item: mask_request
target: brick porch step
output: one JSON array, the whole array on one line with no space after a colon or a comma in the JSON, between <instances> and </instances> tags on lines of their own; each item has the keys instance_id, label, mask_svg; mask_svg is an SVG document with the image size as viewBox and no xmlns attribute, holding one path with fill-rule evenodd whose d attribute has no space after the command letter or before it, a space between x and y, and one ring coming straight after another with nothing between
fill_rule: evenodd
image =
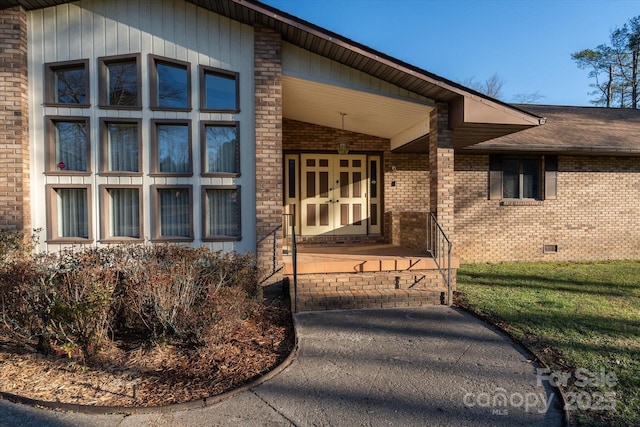
<instances>
[{"instance_id":1,"label":"brick porch step","mask_svg":"<svg viewBox=\"0 0 640 427\"><path fill-rule=\"evenodd\" d=\"M403 271L381 272L357 273L336 273L314 274L299 274L297 282L298 292L324 292L352 290L391 290L414 289L432 289L443 285L443 280L438 270L423 270L421 271Z\"/></svg>"},{"instance_id":2,"label":"brick porch step","mask_svg":"<svg viewBox=\"0 0 640 427\"><path fill-rule=\"evenodd\" d=\"M410 249L388 244L365 245L302 248L297 259L297 311L420 306L446 304L448 295L445 282L433 259ZM284 275L288 279L292 304L295 308L293 281L293 268L291 257L285 257ZM458 259L452 259L452 268L457 267Z\"/></svg>"},{"instance_id":3,"label":"brick porch step","mask_svg":"<svg viewBox=\"0 0 640 427\"><path fill-rule=\"evenodd\" d=\"M291 294L292 305L299 311L310 311L344 309L383 308L424 306L446 304L447 290L443 288L433 288L431 289L386 289L364 290L341 290L337 291L331 290L311 292L306 291L298 292L296 305L294 300L295 296L292 289Z\"/></svg>"}]
</instances>

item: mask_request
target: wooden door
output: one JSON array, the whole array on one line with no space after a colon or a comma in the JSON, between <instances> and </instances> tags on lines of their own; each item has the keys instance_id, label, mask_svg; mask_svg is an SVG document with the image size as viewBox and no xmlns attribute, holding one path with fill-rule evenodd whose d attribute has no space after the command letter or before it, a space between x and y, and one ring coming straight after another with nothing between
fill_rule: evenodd
<instances>
[{"instance_id":1,"label":"wooden door","mask_svg":"<svg viewBox=\"0 0 640 427\"><path fill-rule=\"evenodd\" d=\"M306 235L355 235L367 233L367 167L365 155L304 154L301 157L301 234Z\"/></svg>"}]
</instances>

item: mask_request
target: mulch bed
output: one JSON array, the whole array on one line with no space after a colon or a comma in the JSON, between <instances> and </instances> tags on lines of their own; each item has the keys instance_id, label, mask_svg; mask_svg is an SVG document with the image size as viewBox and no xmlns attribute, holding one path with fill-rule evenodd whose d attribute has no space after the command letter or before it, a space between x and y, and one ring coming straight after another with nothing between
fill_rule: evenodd
<instances>
[{"instance_id":1,"label":"mulch bed","mask_svg":"<svg viewBox=\"0 0 640 427\"><path fill-rule=\"evenodd\" d=\"M99 358L86 364L65 354L42 355L27 347L18 347L6 337L0 335L0 391L42 401L84 405L108 406L152 407L186 402L217 395L238 387L264 374L278 365L289 355L294 346L294 336L290 311L283 307L264 306L260 315L243 320L241 324L226 334L225 341L198 348L181 348L169 342L149 348L136 346L134 342L116 342L100 354Z\"/></svg>"}]
</instances>

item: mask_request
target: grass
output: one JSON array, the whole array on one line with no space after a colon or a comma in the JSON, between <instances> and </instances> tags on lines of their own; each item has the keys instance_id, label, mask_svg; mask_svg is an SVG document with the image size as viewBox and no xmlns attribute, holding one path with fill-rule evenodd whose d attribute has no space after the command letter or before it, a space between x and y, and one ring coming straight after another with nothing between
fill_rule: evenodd
<instances>
[{"instance_id":1,"label":"grass","mask_svg":"<svg viewBox=\"0 0 640 427\"><path fill-rule=\"evenodd\" d=\"M548 365L553 373L570 373L571 378L564 389L571 411L571 423L578 425L640 425L640 261L617 261L596 263L511 263L464 265L458 271L458 302L480 315L489 319L524 343ZM601 410L614 406L616 410Z\"/></svg>"}]
</instances>

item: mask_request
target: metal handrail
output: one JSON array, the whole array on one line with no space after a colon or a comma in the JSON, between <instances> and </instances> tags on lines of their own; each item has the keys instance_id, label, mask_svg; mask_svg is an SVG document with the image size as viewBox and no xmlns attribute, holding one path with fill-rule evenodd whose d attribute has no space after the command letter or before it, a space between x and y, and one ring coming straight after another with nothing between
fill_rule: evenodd
<instances>
[{"instance_id":1,"label":"metal handrail","mask_svg":"<svg viewBox=\"0 0 640 427\"><path fill-rule=\"evenodd\" d=\"M272 266L271 272L259 282L262 284L278 273L283 268L278 266L277 247L277 232L283 227L280 225L275 228L269 233L264 236L257 241L257 245L258 245L268 238L272 237L273 241L272 246L272 258L271 262Z\"/></svg>"},{"instance_id":2,"label":"metal handrail","mask_svg":"<svg viewBox=\"0 0 640 427\"><path fill-rule=\"evenodd\" d=\"M453 245L438 222L435 214L431 212L428 218L427 235L427 249L435 262L438 269L447 285L448 301L448 305L452 305L452 284L451 280L452 272L451 262Z\"/></svg>"},{"instance_id":3,"label":"metal handrail","mask_svg":"<svg viewBox=\"0 0 640 427\"><path fill-rule=\"evenodd\" d=\"M294 292L293 311L297 313L297 303L298 299L297 294L297 248L295 225L295 218L293 213L286 213L282 215L286 217L287 224L284 228L284 237L286 242L287 235L287 231L289 224L292 230L291 235L292 242L291 247L292 266L293 272L293 288Z\"/></svg>"}]
</instances>

